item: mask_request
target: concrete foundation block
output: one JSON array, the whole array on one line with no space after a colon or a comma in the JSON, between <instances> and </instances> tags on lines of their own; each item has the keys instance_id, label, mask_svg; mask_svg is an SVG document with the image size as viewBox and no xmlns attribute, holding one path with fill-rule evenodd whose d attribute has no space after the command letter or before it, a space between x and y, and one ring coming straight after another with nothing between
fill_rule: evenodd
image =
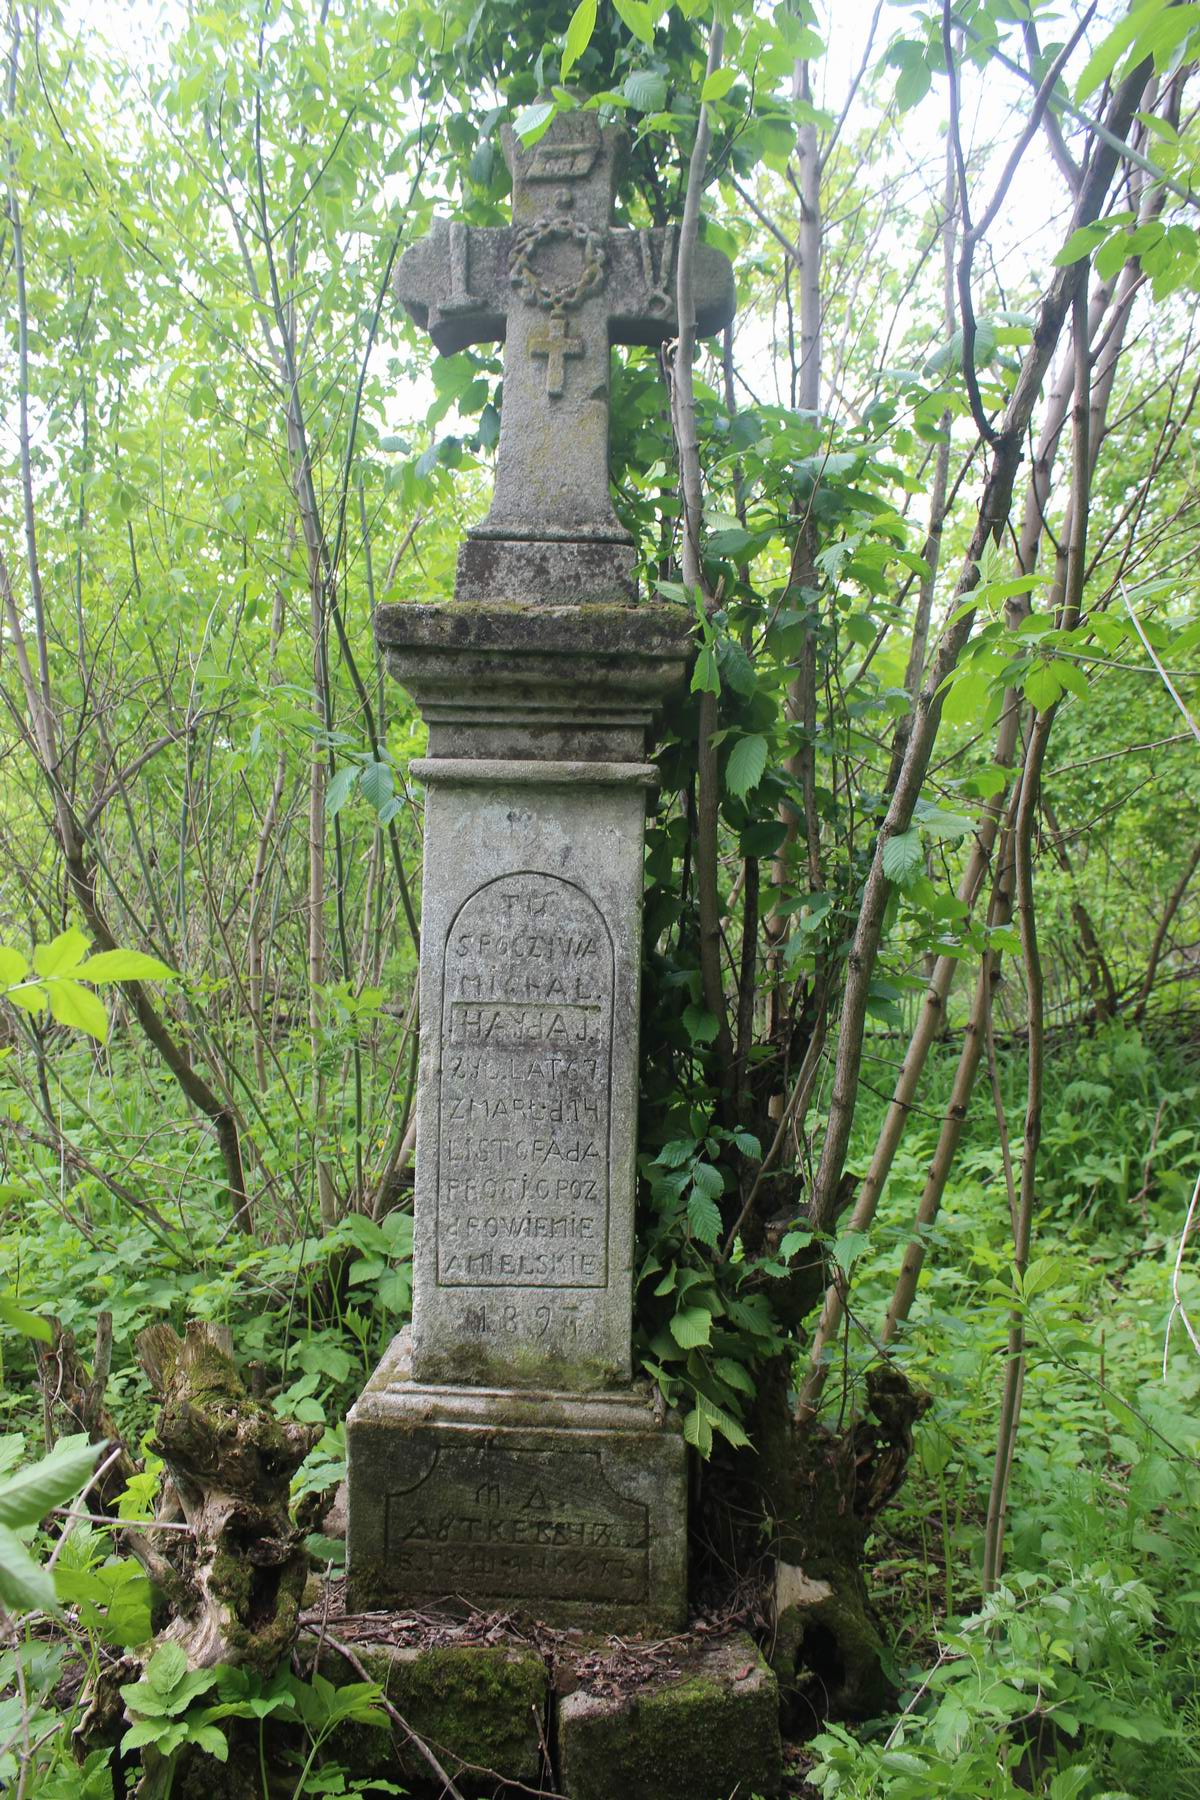
<instances>
[{"instance_id":1,"label":"concrete foundation block","mask_svg":"<svg viewBox=\"0 0 1200 1800\"><path fill-rule=\"evenodd\" d=\"M783 1782L777 1682L749 1636L739 1634L714 1645L698 1645L677 1677L650 1681L635 1693L612 1697L579 1691L557 1701L557 1738L561 1787L568 1800L736 1800L777 1795Z\"/></svg>"},{"instance_id":2,"label":"concrete foundation block","mask_svg":"<svg viewBox=\"0 0 1200 1800\"><path fill-rule=\"evenodd\" d=\"M371 1680L378 1682L391 1704L435 1754L449 1775L467 1790L493 1792L500 1782L521 1782L536 1788L542 1767L542 1746L548 1699L548 1671L541 1655L512 1645L453 1645L425 1648L358 1645L355 1652ZM411 1785L418 1794L439 1786L428 1765L398 1725L387 1729L357 1725L340 1729L330 1740L328 1758L342 1763L351 1779L382 1778ZM336 1650L326 1647L317 1663L321 1674L337 1686L361 1679ZM301 1643L301 1656L306 1665L312 1647Z\"/></svg>"}]
</instances>

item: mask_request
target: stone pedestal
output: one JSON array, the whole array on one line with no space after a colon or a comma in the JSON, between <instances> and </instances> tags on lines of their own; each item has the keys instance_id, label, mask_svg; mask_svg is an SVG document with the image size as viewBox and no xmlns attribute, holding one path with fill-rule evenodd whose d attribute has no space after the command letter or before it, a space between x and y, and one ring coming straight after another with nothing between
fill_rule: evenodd
<instances>
[{"instance_id":1,"label":"stone pedestal","mask_svg":"<svg viewBox=\"0 0 1200 1800\"><path fill-rule=\"evenodd\" d=\"M392 671L414 695L430 726L430 756L411 769L426 788L412 1332L396 1340L349 1417L349 1593L352 1606L428 1605L525 1610L547 1621L630 1633L678 1629L686 1601L686 1452L676 1419L664 1420L645 1386L632 1384L631 1350L644 817L655 770L643 760L647 729L666 692L682 682L688 651L677 613L667 608L467 606L381 608L376 627Z\"/></svg>"},{"instance_id":2,"label":"stone pedestal","mask_svg":"<svg viewBox=\"0 0 1200 1800\"><path fill-rule=\"evenodd\" d=\"M355 1407L350 1419L350 1601L353 1606L446 1606L529 1611L548 1624L578 1625L625 1635L641 1631L671 1632L681 1625L686 1582L685 1446L678 1430L662 1427L645 1385L590 1394L428 1384L412 1380L407 1333L396 1339Z\"/></svg>"}]
</instances>

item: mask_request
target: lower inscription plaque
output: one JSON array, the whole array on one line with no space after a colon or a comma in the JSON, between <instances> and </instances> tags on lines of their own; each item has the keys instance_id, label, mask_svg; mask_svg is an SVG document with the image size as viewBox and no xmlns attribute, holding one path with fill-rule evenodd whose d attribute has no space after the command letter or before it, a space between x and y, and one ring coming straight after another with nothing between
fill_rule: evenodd
<instances>
[{"instance_id":1,"label":"lower inscription plaque","mask_svg":"<svg viewBox=\"0 0 1200 1800\"><path fill-rule=\"evenodd\" d=\"M599 1450L526 1450L482 1445L431 1449L426 1470L415 1483L386 1493L385 1552L390 1565L412 1590L435 1594L488 1590L513 1596L633 1604L645 1601L648 1594L649 1508L616 1493L606 1478Z\"/></svg>"}]
</instances>

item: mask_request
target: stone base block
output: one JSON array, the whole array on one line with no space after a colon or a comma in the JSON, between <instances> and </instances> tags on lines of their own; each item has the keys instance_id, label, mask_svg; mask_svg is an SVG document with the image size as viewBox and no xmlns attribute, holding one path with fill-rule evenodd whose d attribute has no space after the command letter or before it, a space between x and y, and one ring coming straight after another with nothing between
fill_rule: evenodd
<instances>
[{"instance_id":1,"label":"stone base block","mask_svg":"<svg viewBox=\"0 0 1200 1800\"><path fill-rule=\"evenodd\" d=\"M393 1343L348 1418L348 1606L362 1611L408 1605L454 1611L506 1609L549 1623L631 1634L673 1632L684 1624L686 1605L686 1450L674 1416L660 1423L646 1387L590 1395L424 1385L411 1381L407 1333Z\"/></svg>"},{"instance_id":2,"label":"stone base block","mask_svg":"<svg viewBox=\"0 0 1200 1800\"><path fill-rule=\"evenodd\" d=\"M732 1796L777 1795L783 1782L777 1683L752 1640L740 1634L714 1645L697 1644L680 1676L668 1682L656 1681L631 1694L614 1697L578 1692L557 1701L557 1735L561 1788L570 1800L725 1800Z\"/></svg>"},{"instance_id":3,"label":"stone base block","mask_svg":"<svg viewBox=\"0 0 1200 1800\"><path fill-rule=\"evenodd\" d=\"M355 1650L369 1678L381 1686L389 1702L433 1752L450 1777L475 1792L480 1782L490 1794L498 1783L521 1782L536 1789L542 1770L542 1749L549 1684L547 1665L536 1651L501 1645L401 1648L362 1645ZM341 1728L329 1741L328 1758L342 1764L351 1780L377 1778L404 1782L425 1793L431 1778L431 1767L399 1729L357 1726ZM319 1652L318 1671L337 1687L360 1679L336 1650L326 1647ZM300 1659L307 1669L316 1641L301 1640Z\"/></svg>"},{"instance_id":4,"label":"stone base block","mask_svg":"<svg viewBox=\"0 0 1200 1800\"><path fill-rule=\"evenodd\" d=\"M455 595L459 602L633 605L636 601L635 550L632 543L598 539L522 539L472 535L459 547Z\"/></svg>"}]
</instances>

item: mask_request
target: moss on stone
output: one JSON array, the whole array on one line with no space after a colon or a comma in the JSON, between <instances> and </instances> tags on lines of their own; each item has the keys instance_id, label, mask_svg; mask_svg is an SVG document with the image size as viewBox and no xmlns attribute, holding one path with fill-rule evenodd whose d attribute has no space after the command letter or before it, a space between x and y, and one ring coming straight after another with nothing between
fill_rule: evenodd
<instances>
[{"instance_id":1,"label":"moss on stone","mask_svg":"<svg viewBox=\"0 0 1200 1800\"><path fill-rule=\"evenodd\" d=\"M558 1727L563 1787L572 1800L713 1800L727 1800L728 1794L776 1794L782 1779L777 1685L750 1639L738 1636L733 1642L700 1652L699 1664L682 1678L619 1699L578 1693L559 1703Z\"/></svg>"},{"instance_id":2,"label":"moss on stone","mask_svg":"<svg viewBox=\"0 0 1200 1800\"><path fill-rule=\"evenodd\" d=\"M538 1726L545 1718L549 1678L543 1660L534 1652L506 1646L451 1646L411 1650L361 1646L357 1653L369 1677L380 1684L392 1705L434 1752L455 1780L462 1774L468 1787L472 1770L485 1772L476 1778L491 1792L499 1779L533 1781L539 1773L541 1742ZM429 1778L429 1766L404 1738L404 1732L357 1727L335 1733L330 1751L356 1779L376 1775L418 1784ZM325 1650L320 1659L321 1674L337 1684L360 1679L335 1651Z\"/></svg>"}]
</instances>

